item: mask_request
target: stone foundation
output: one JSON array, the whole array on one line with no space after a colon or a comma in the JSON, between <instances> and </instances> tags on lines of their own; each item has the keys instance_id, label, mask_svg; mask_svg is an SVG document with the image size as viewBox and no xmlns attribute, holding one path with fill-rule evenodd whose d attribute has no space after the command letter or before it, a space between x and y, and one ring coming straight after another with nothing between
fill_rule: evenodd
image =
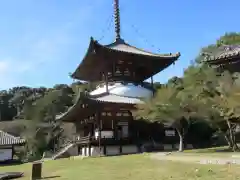
<instances>
[{"instance_id":1,"label":"stone foundation","mask_svg":"<svg viewBox=\"0 0 240 180\"><path fill-rule=\"evenodd\" d=\"M120 153L120 147L118 146L106 146L106 155L119 155Z\"/></svg>"},{"instance_id":2,"label":"stone foundation","mask_svg":"<svg viewBox=\"0 0 240 180\"><path fill-rule=\"evenodd\" d=\"M164 144L164 151L174 150L178 150L179 148L179 144ZM193 148L192 144L187 144L184 149L192 149Z\"/></svg>"},{"instance_id":3,"label":"stone foundation","mask_svg":"<svg viewBox=\"0 0 240 180\"><path fill-rule=\"evenodd\" d=\"M75 156L78 155L78 150L77 146L73 145L75 146L72 146L72 147L68 149L67 153L71 156Z\"/></svg>"},{"instance_id":4,"label":"stone foundation","mask_svg":"<svg viewBox=\"0 0 240 180\"><path fill-rule=\"evenodd\" d=\"M123 145L120 149L120 146L114 145L116 146L112 145L113 146L108 145L107 147L106 145L106 154L104 154L104 147L102 146L101 145L100 150L98 146L91 146L89 151L89 147L83 147L81 148L81 152L82 153L78 154L78 147L76 146L74 146L68 150L69 155L72 156L82 156L86 157L93 156L91 157L104 156L111 156L125 154L132 154L139 153L138 148L136 145ZM178 150L179 144L165 144L163 145L164 149L162 150L166 151L169 151ZM187 149L192 149L192 145L190 144L186 144L188 145L184 148Z\"/></svg>"},{"instance_id":5,"label":"stone foundation","mask_svg":"<svg viewBox=\"0 0 240 180\"><path fill-rule=\"evenodd\" d=\"M125 154L131 154L138 153L138 149L136 145L129 145L127 146L123 146L122 149L122 153Z\"/></svg>"},{"instance_id":6,"label":"stone foundation","mask_svg":"<svg viewBox=\"0 0 240 180\"><path fill-rule=\"evenodd\" d=\"M120 152L120 146L106 146L106 153L105 155L108 156L118 155L125 154L131 154L138 153L138 149L136 145L124 145L126 146L122 146L122 152ZM80 150L82 151L81 155L84 156L89 156L96 157L102 155L100 156L104 156L104 147L102 146L101 146L100 150L98 146L93 146L91 147L90 148L90 155L89 152L89 147L84 147Z\"/></svg>"}]
</instances>

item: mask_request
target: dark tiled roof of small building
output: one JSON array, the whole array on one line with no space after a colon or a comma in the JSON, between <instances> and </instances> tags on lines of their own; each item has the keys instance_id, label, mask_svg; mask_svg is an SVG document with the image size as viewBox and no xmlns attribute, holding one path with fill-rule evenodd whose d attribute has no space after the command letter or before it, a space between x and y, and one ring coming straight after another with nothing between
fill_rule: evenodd
<instances>
[{"instance_id":1,"label":"dark tiled roof of small building","mask_svg":"<svg viewBox=\"0 0 240 180\"><path fill-rule=\"evenodd\" d=\"M25 140L19 137L16 137L0 130L0 146L3 145L17 145L24 144L25 142Z\"/></svg>"},{"instance_id":2,"label":"dark tiled roof of small building","mask_svg":"<svg viewBox=\"0 0 240 180\"><path fill-rule=\"evenodd\" d=\"M225 46L220 46L219 49L218 53L211 55L207 57L206 58L206 63L207 61L211 61L218 60L228 58L236 57L240 56L240 45L223 45Z\"/></svg>"}]
</instances>

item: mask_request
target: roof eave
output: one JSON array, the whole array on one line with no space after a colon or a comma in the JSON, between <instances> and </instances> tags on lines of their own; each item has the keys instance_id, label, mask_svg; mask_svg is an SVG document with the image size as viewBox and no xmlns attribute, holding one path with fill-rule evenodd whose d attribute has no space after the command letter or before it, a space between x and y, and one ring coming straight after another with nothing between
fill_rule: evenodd
<instances>
[{"instance_id":1,"label":"roof eave","mask_svg":"<svg viewBox=\"0 0 240 180\"><path fill-rule=\"evenodd\" d=\"M180 52L178 52L174 54L171 53L167 54L157 54L146 51L135 47L125 43L125 45L138 49L140 51L144 51L142 52L150 53L148 54L137 53L124 51L111 48L109 47L116 44L120 44L116 42L115 42L111 44L107 45L102 45L97 42L96 41L97 45L101 48L104 48L111 52L113 52L120 53L118 52L125 54L135 55L149 58L158 59L176 59L174 58L178 59L181 55Z\"/></svg>"},{"instance_id":2,"label":"roof eave","mask_svg":"<svg viewBox=\"0 0 240 180\"><path fill-rule=\"evenodd\" d=\"M92 57L89 56L94 54L91 53L95 53L95 56L100 51L104 53L114 53L118 54L119 53L127 55L132 55L136 56L140 58L152 59L153 60L165 61L166 66L165 64L158 72L154 72L154 74L153 75L158 73L172 64L182 55L179 52L175 54L171 54L171 53L166 55L164 54L152 54L154 55L143 54L130 52L118 50L109 48L109 46L115 44L123 43L125 42L115 42L111 44L107 45L102 45L92 38L91 38L88 49L83 59L79 65L76 69L75 72L70 75L71 78L80 80L89 81L95 81L95 80L88 76L89 77L85 77L85 75L80 75L85 73L79 73L86 70L87 62L89 58L94 58L94 56ZM125 43L127 46L128 44Z\"/></svg>"},{"instance_id":3,"label":"roof eave","mask_svg":"<svg viewBox=\"0 0 240 180\"><path fill-rule=\"evenodd\" d=\"M201 62L206 63L212 64L219 63L226 60L227 59L234 59L240 57L240 55L228 55L224 56L218 56L220 57L212 56L208 57L208 59L207 59Z\"/></svg>"},{"instance_id":4,"label":"roof eave","mask_svg":"<svg viewBox=\"0 0 240 180\"><path fill-rule=\"evenodd\" d=\"M91 36L88 48L86 53L81 62L76 69L70 76L70 77L74 79L79 79L84 80L86 79L80 79L82 78L77 75L79 70L83 65L85 61L86 63L86 60L89 56L92 52L93 53L95 48L94 47L96 43L96 42Z\"/></svg>"}]
</instances>

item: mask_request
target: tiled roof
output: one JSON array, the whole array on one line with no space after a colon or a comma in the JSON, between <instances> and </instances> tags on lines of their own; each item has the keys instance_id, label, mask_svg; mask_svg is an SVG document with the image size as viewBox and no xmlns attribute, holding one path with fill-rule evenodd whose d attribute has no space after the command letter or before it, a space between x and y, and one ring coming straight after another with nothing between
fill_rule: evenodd
<instances>
[{"instance_id":1,"label":"tiled roof","mask_svg":"<svg viewBox=\"0 0 240 180\"><path fill-rule=\"evenodd\" d=\"M109 60L116 58L121 54L121 61L129 62L133 62L136 60L140 63L135 63L136 68L144 66L148 66L151 68L149 71L145 71L139 78L143 81L158 73L172 64L179 58L181 54L179 52L175 53L159 54L161 53L152 53L142 49L135 47L124 42L125 41L119 42L115 42L107 45L103 45L99 43L92 38L91 39L88 50L83 59L76 69L71 75L72 78L87 81L102 81L102 73L106 67L106 63L108 63L105 58L101 58L102 54L108 54L105 56L109 57ZM128 77L130 81L133 77Z\"/></svg>"},{"instance_id":2,"label":"tiled roof","mask_svg":"<svg viewBox=\"0 0 240 180\"><path fill-rule=\"evenodd\" d=\"M25 143L25 140L20 138L21 137L15 137L7 133L0 130L0 146L3 145L16 145Z\"/></svg>"},{"instance_id":3,"label":"tiled roof","mask_svg":"<svg viewBox=\"0 0 240 180\"><path fill-rule=\"evenodd\" d=\"M105 46L110 49L119 51L124 52L135 54L151 56L156 57L168 57L166 58L179 57L180 55L180 53L179 52L175 54L170 53L168 54L158 54L150 52L147 51L130 45L124 42L120 43L115 43L108 45Z\"/></svg>"},{"instance_id":4,"label":"tiled roof","mask_svg":"<svg viewBox=\"0 0 240 180\"><path fill-rule=\"evenodd\" d=\"M133 104L143 104L144 102L138 98L127 97L115 95L113 94L109 94L107 95L95 98L93 98L94 100L103 102L118 103Z\"/></svg>"},{"instance_id":5,"label":"tiled roof","mask_svg":"<svg viewBox=\"0 0 240 180\"><path fill-rule=\"evenodd\" d=\"M129 104L143 104L144 102L139 98L129 97L117 95L115 94L104 93L96 95L91 95L85 98L89 99L93 101L100 102L118 103ZM83 95L81 99L81 94L83 94L79 91L77 100L74 104L74 105L70 107L67 111L61 114L57 115L56 116L56 120L65 119L67 119L68 116L73 113L79 111L78 108L81 107L82 103L82 98L84 98L84 96Z\"/></svg>"},{"instance_id":6,"label":"tiled roof","mask_svg":"<svg viewBox=\"0 0 240 180\"><path fill-rule=\"evenodd\" d=\"M83 98L82 94L83 96L83 92L79 91L78 90L78 94L76 98L76 102L70 107L69 106L68 110L63 113L59 114L55 116L56 120L59 120L65 117L72 111L74 111L75 108L77 108L77 106L81 104L81 95Z\"/></svg>"},{"instance_id":7,"label":"tiled roof","mask_svg":"<svg viewBox=\"0 0 240 180\"><path fill-rule=\"evenodd\" d=\"M131 83L126 83L124 84L120 82L113 82L108 84L108 90L110 94L112 94L120 96L135 98L148 98L152 97L152 91L148 89L141 86L135 85ZM101 86L99 86L94 90L91 93L90 91L90 95L100 95L104 93L107 93L106 88L106 83Z\"/></svg>"},{"instance_id":8,"label":"tiled roof","mask_svg":"<svg viewBox=\"0 0 240 180\"><path fill-rule=\"evenodd\" d=\"M217 53L208 57L207 60L207 61L211 61L220 59L233 57L238 56L240 56L240 45L227 45L219 47L219 53Z\"/></svg>"}]
</instances>

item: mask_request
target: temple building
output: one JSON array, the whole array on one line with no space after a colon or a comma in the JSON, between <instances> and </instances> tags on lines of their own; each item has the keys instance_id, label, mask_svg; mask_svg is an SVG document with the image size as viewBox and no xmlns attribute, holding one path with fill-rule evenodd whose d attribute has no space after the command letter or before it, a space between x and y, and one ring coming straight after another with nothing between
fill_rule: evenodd
<instances>
[{"instance_id":1,"label":"temple building","mask_svg":"<svg viewBox=\"0 0 240 180\"><path fill-rule=\"evenodd\" d=\"M61 154L67 151L72 155L94 156L105 155L113 155L135 153L139 152L141 145L140 136L146 136L141 133L137 124L132 115L132 110L134 110L136 104L144 103L145 99L152 98L154 94L153 81L153 76L166 68L175 62L180 57L180 53L172 54L162 54L152 53L133 46L125 42L120 33L120 17L119 4L118 0L114 0L115 36L115 41L106 45L101 44L92 38L87 51L83 59L77 68L70 76L74 79L90 82L98 82L96 89L90 92L79 92L78 99L75 104L64 113L56 116L57 120L74 123L75 127L74 131L75 135L74 140L69 141L59 152L54 155L53 160ZM150 78L151 80L150 86L146 86L144 81Z\"/></svg>"},{"instance_id":2,"label":"temple building","mask_svg":"<svg viewBox=\"0 0 240 180\"><path fill-rule=\"evenodd\" d=\"M221 72L222 71L227 70L232 73L239 72L240 72L240 67L239 69L240 61L240 45L223 45L218 48L218 53L204 54L203 53L204 57L205 55L204 62L215 68Z\"/></svg>"},{"instance_id":3,"label":"temple building","mask_svg":"<svg viewBox=\"0 0 240 180\"><path fill-rule=\"evenodd\" d=\"M15 152L15 148L18 147L24 146L25 142L26 143L25 139L19 138L21 137L16 137L8 133L4 132L0 130L0 162L11 161L14 159Z\"/></svg>"}]
</instances>

